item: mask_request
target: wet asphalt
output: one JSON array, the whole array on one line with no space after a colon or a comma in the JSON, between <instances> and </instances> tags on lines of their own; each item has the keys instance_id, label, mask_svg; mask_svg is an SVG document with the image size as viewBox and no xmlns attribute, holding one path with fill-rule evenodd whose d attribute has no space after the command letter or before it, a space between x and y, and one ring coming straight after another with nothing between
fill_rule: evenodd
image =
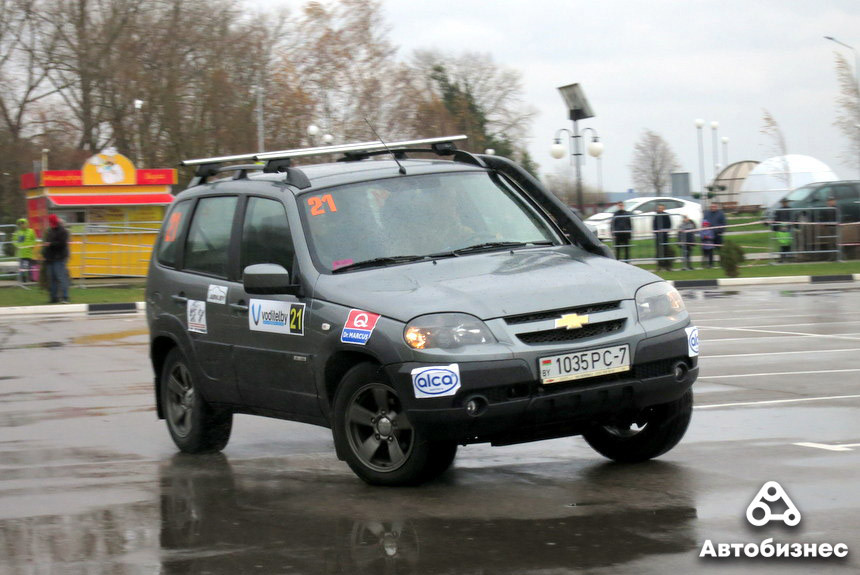
<instances>
[{"instance_id":1,"label":"wet asphalt","mask_svg":"<svg viewBox=\"0 0 860 575\"><path fill-rule=\"evenodd\" d=\"M178 455L162 422L155 417L145 320L141 314L79 318L0 318L0 574L273 573L390 574L601 573L843 573L860 571L860 384L860 288L850 283L684 291L685 299L700 333L702 353L693 422L682 444L658 460L638 465L609 464L578 437L508 447L472 446L461 448L454 466L438 481L416 488L375 488L363 485L335 455L328 429L248 416L236 417L231 443L221 455ZM754 543L769 538L779 543L847 543L850 552L846 559L699 558L703 543ZM794 529L776 521L756 529L745 520L746 509L765 481L779 481L803 516Z\"/></svg>"}]
</instances>

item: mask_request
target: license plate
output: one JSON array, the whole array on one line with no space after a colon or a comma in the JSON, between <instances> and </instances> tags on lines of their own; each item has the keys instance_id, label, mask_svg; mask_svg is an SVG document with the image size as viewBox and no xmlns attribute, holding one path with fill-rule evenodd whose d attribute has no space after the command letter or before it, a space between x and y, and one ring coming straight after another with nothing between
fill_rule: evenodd
<instances>
[{"instance_id":1,"label":"license plate","mask_svg":"<svg viewBox=\"0 0 860 575\"><path fill-rule=\"evenodd\" d=\"M539 359L539 366L541 382L547 384L593 377L626 371L630 370L630 357L628 345L620 345L592 350L548 357Z\"/></svg>"}]
</instances>

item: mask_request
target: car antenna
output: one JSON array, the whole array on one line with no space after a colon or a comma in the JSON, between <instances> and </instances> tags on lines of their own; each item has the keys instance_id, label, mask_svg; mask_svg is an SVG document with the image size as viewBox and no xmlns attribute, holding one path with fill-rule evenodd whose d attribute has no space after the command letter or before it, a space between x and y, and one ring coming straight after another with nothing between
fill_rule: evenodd
<instances>
[{"instance_id":1,"label":"car antenna","mask_svg":"<svg viewBox=\"0 0 860 575\"><path fill-rule=\"evenodd\" d=\"M392 157L397 164L399 168L399 173L402 175L406 175L406 170L400 162L395 153L390 150L387 145L368 120L364 117L365 121L375 136L389 153L393 156Z\"/></svg>"}]
</instances>

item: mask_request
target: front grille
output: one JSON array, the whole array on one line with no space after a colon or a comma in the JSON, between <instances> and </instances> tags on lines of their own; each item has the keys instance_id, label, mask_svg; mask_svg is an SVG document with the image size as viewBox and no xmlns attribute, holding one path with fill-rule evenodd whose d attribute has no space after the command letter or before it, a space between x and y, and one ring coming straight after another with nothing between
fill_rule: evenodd
<instances>
[{"instance_id":1,"label":"front grille","mask_svg":"<svg viewBox=\"0 0 860 575\"><path fill-rule=\"evenodd\" d=\"M626 319L618 319L600 323L588 324L578 329L569 329L564 328L532 332L517 334L517 337L524 343L528 345L536 345L548 343L560 343L580 340L593 337L615 333L623 329Z\"/></svg>"},{"instance_id":2,"label":"front grille","mask_svg":"<svg viewBox=\"0 0 860 575\"><path fill-rule=\"evenodd\" d=\"M584 315L618 309L621 305L621 301L614 301L595 304L573 308L558 310L545 311L506 317L505 322L509 325L514 325L560 318L562 315L577 313L575 314Z\"/></svg>"}]
</instances>

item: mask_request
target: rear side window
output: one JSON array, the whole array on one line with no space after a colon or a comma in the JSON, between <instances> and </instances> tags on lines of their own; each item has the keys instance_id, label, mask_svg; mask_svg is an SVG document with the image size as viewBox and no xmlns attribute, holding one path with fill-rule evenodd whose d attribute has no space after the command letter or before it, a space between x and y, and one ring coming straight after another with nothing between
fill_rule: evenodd
<instances>
[{"instance_id":1,"label":"rear side window","mask_svg":"<svg viewBox=\"0 0 860 575\"><path fill-rule=\"evenodd\" d=\"M853 186L843 185L835 187L837 200L847 200L858 199L859 194L858 193L858 189Z\"/></svg>"},{"instance_id":2,"label":"rear side window","mask_svg":"<svg viewBox=\"0 0 860 575\"><path fill-rule=\"evenodd\" d=\"M158 250L157 257L159 263L169 267L174 267L176 263L177 241L182 236L188 221L188 217L192 203L191 201L183 201L176 204L170 212L169 216L161 230L161 239Z\"/></svg>"},{"instance_id":3,"label":"rear side window","mask_svg":"<svg viewBox=\"0 0 860 575\"><path fill-rule=\"evenodd\" d=\"M241 256L241 268L258 263L272 263L281 265L288 271L292 272L292 265L294 257L294 249L286 213L283 205L275 200L256 197L251 197L248 201L243 229Z\"/></svg>"},{"instance_id":4,"label":"rear side window","mask_svg":"<svg viewBox=\"0 0 860 575\"><path fill-rule=\"evenodd\" d=\"M200 272L220 277L226 277L228 268L228 251L237 198L233 196L220 196L200 199L191 222L184 252L184 269Z\"/></svg>"}]
</instances>

